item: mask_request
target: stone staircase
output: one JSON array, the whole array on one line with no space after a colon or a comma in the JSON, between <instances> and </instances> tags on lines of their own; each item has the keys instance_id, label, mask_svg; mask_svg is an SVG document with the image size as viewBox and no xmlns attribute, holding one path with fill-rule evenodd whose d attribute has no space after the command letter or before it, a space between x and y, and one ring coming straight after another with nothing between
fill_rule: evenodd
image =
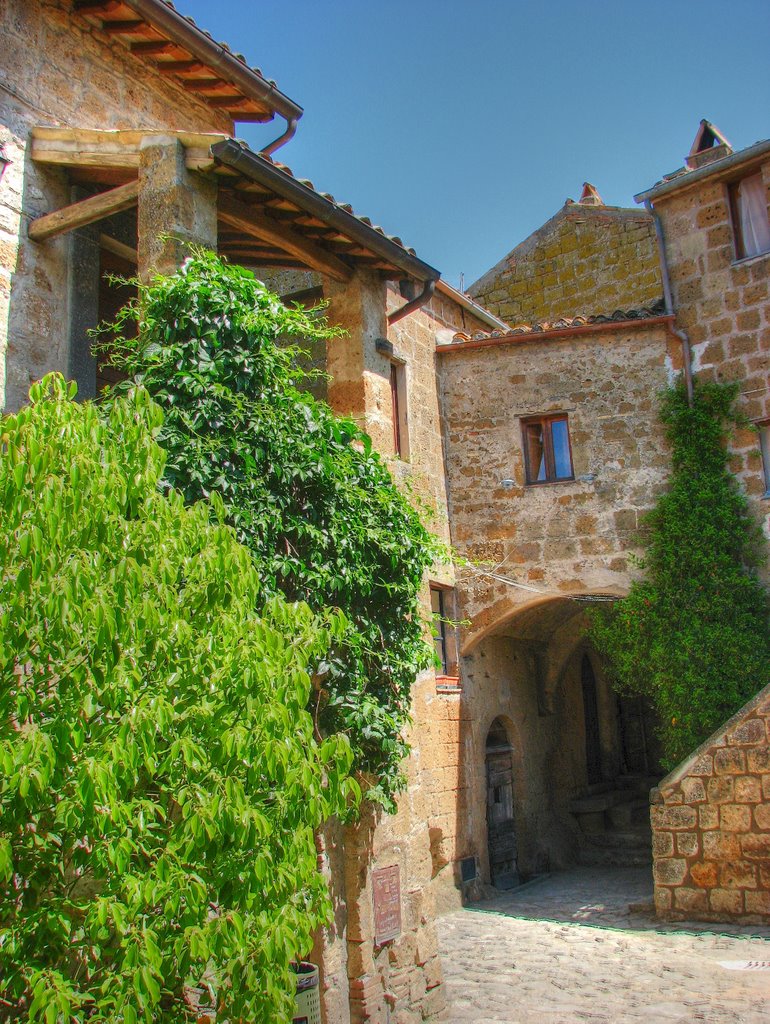
<instances>
[{"instance_id":1,"label":"stone staircase","mask_svg":"<svg viewBox=\"0 0 770 1024\"><path fill-rule=\"evenodd\" d=\"M570 802L570 810L579 825L578 860L580 864L591 866L644 866L652 862L649 791L660 780L640 775L627 775L616 778L613 783L602 783L590 787L587 794Z\"/></svg>"}]
</instances>

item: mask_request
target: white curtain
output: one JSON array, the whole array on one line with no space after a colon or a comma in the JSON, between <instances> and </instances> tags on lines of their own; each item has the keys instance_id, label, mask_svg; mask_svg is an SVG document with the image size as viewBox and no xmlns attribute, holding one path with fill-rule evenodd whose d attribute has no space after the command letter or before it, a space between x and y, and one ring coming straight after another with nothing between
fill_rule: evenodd
<instances>
[{"instance_id":1,"label":"white curtain","mask_svg":"<svg viewBox=\"0 0 770 1024\"><path fill-rule=\"evenodd\" d=\"M768 217L767 194L761 173L757 173L741 181L736 189L737 207L744 250L742 256L747 257L770 251L770 221Z\"/></svg>"}]
</instances>

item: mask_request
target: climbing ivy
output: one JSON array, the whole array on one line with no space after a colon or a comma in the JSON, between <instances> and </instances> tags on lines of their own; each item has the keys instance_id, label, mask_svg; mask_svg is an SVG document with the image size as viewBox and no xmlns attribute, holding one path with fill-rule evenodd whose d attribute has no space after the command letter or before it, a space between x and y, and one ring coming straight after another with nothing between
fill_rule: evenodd
<instances>
[{"instance_id":1,"label":"climbing ivy","mask_svg":"<svg viewBox=\"0 0 770 1024\"><path fill-rule=\"evenodd\" d=\"M764 539L728 467L727 442L730 426L737 421L732 409L738 385L698 381L690 406L682 384L664 393L660 411L673 458L670 485L646 520L642 579L634 582L627 597L594 613L591 631L595 645L607 657L616 685L622 692L648 694L659 715L666 767L674 767L770 680L770 641L768 596L757 575L764 558Z\"/></svg>"},{"instance_id":2,"label":"climbing ivy","mask_svg":"<svg viewBox=\"0 0 770 1024\"><path fill-rule=\"evenodd\" d=\"M317 667L318 686L309 705L322 734L345 733L353 747L356 768L367 781L369 797L391 808L404 780L400 766L407 749L403 731L408 721L411 687L417 672L431 664L432 654L421 619L419 597L424 572L437 556L437 545L394 482L367 434L307 392L313 376L302 369L296 342L322 342L333 334L319 312L287 307L246 269L226 263L211 253L198 251L174 274L140 287L138 301L124 311L112 329L121 337L113 356L116 366L145 386L166 415L159 439L168 454L165 477L190 503L214 493L221 495L229 522L252 554L263 592L306 601L313 609L338 608L347 616L348 627L340 643Z\"/></svg>"},{"instance_id":3,"label":"climbing ivy","mask_svg":"<svg viewBox=\"0 0 770 1024\"><path fill-rule=\"evenodd\" d=\"M346 631L342 615L317 616L306 606L272 598L256 604L262 589L250 556L224 524L221 499L186 507L179 493L158 491L165 458L154 437L163 415L141 388L112 403L107 419L92 403L76 405L62 378L52 376L31 389L32 404L0 424L0 1020L166 1024L197 1019L184 997L194 985L219 1006L219 1018L273 1024L291 1019L294 984L289 963L311 948L313 930L330 917L326 884L316 869L315 828L358 798L349 744L342 734L320 741L305 707L312 689L310 670Z\"/></svg>"}]
</instances>

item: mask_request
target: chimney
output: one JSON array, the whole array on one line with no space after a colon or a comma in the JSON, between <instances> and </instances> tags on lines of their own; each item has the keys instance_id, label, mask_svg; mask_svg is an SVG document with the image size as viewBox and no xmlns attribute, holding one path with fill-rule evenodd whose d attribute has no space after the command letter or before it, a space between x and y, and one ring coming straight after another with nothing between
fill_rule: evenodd
<instances>
[{"instance_id":1,"label":"chimney","mask_svg":"<svg viewBox=\"0 0 770 1024\"><path fill-rule=\"evenodd\" d=\"M707 120L702 118L689 154L685 160L687 168L693 170L721 159L732 154L733 150L729 142L717 127Z\"/></svg>"},{"instance_id":2,"label":"chimney","mask_svg":"<svg viewBox=\"0 0 770 1024\"><path fill-rule=\"evenodd\" d=\"M588 206L605 206L604 202L594 185L588 182L584 182L581 196L579 200L579 205Z\"/></svg>"}]
</instances>

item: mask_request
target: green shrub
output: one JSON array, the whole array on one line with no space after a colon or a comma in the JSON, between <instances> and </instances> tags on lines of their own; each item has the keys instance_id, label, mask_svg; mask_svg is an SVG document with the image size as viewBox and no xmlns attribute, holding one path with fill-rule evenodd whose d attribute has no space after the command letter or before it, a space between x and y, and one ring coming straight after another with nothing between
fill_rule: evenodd
<instances>
[{"instance_id":1,"label":"green shrub","mask_svg":"<svg viewBox=\"0 0 770 1024\"><path fill-rule=\"evenodd\" d=\"M272 598L257 612L260 584L249 554L236 540L218 499L186 508L179 493L158 491L165 456L154 440L163 416L141 388L112 403L106 422L93 404L75 405L61 378L52 377L31 389L32 404L0 425L0 1004L0 1018L66 1022L168 1022L194 1019L182 998L186 984L211 984L218 994L222 1016L267 1024L290 1019L293 985L289 961L309 951L313 929L327 919L330 907L324 879L317 873L314 828L356 798L349 745L342 735L319 742L306 707L312 687L308 671L345 632L345 619Z\"/></svg>"},{"instance_id":2,"label":"green shrub","mask_svg":"<svg viewBox=\"0 0 770 1024\"><path fill-rule=\"evenodd\" d=\"M310 704L322 734L345 733L353 747L356 768L371 784L367 795L391 808L404 781L400 766L407 749L403 736L411 701L411 687L417 672L433 663L420 613L419 594L425 570L436 558L437 545L394 483L367 435L307 392L309 378L289 341L321 342L333 333L316 313L286 308L250 271L223 262L212 253L196 252L177 273L140 288L139 302L120 316L116 331L129 336L119 341L115 364L144 385L166 414L159 441L168 452L165 479L191 502L215 492L222 496L228 521L251 552L265 593L306 601L313 609L339 608L349 622L343 639L317 669L321 683Z\"/></svg>"},{"instance_id":3,"label":"green shrub","mask_svg":"<svg viewBox=\"0 0 770 1024\"><path fill-rule=\"evenodd\" d=\"M673 768L770 680L770 638L767 594L756 573L764 558L764 540L727 465L726 443L737 386L714 383L696 383L692 408L681 385L664 394L661 411L672 453L672 473L669 486L647 518L642 579L633 584L627 597L594 613L592 636L598 649L606 656L617 687L623 692L648 694L660 718L666 767Z\"/></svg>"}]
</instances>

